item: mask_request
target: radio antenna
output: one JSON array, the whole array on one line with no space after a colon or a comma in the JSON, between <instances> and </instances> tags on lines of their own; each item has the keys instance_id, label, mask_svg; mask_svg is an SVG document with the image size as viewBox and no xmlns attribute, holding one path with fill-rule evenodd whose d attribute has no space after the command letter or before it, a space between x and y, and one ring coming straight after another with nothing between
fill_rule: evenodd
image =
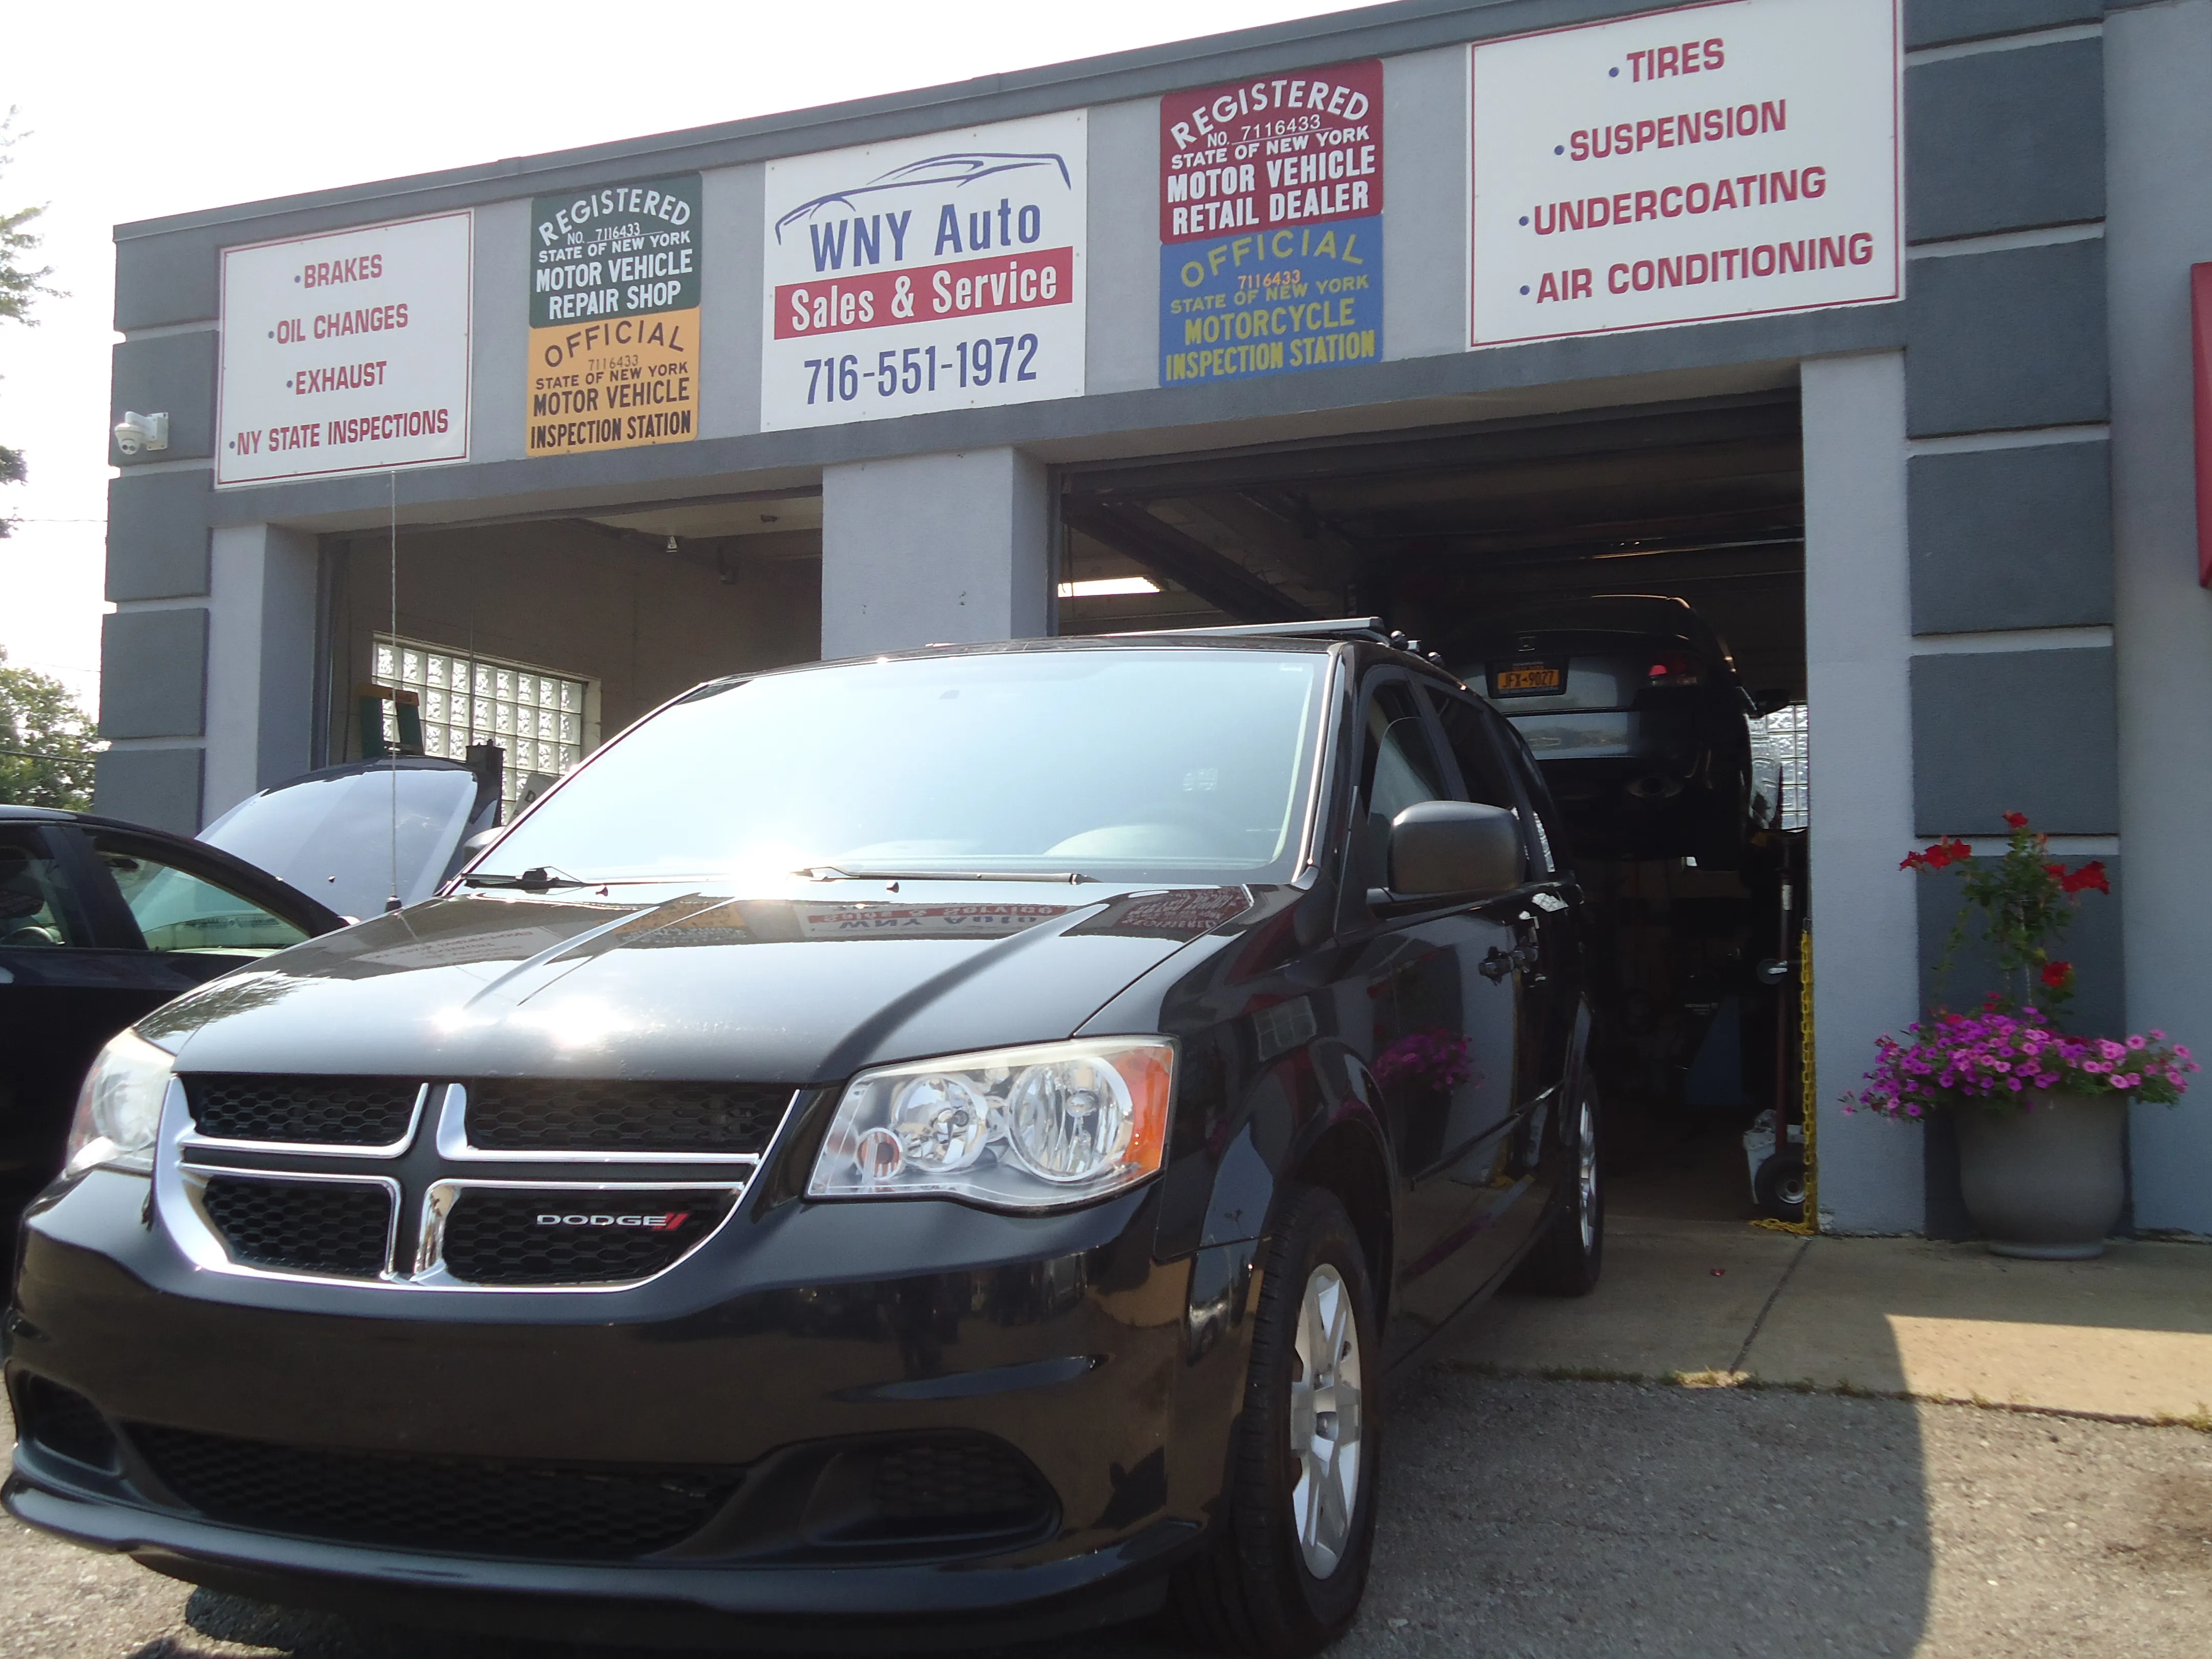
<instances>
[{"instance_id":1,"label":"radio antenna","mask_svg":"<svg viewBox=\"0 0 2212 1659\"><path fill-rule=\"evenodd\" d=\"M393 698L395 743L386 750L390 788L390 849L391 889L386 906L387 915L403 908L398 852L398 776L397 722L402 663L398 630L397 528L397 468L389 471L389 578L392 647L394 672Z\"/></svg>"}]
</instances>

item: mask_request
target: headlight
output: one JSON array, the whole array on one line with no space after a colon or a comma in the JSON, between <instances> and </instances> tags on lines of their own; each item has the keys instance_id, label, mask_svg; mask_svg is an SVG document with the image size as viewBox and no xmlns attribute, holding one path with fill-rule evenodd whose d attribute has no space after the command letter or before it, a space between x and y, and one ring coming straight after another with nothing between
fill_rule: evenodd
<instances>
[{"instance_id":1,"label":"headlight","mask_svg":"<svg viewBox=\"0 0 2212 1659\"><path fill-rule=\"evenodd\" d=\"M71 1176L101 1166L142 1170L149 1170L165 1094L173 1073L173 1056L127 1030L111 1040L96 1057L82 1086L67 1145L65 1173Z\"/></svg>"},{"instance_id":2,"label":"headlight","mask_svg":"<svg viewBox=\"0 0 2212 1659\"><path fill-rule=\"evenodd\" d=\"M1119 1037L1081 1040L966 1054L865 1072L847 1087L817 1158L807 1189L809 1197L956 1196L1001 1210L1034 1211L1069 1206L1119 1191L1157 1172L1164 1158L1175 1059L1173 1042L1159 1038Z\"/></svg>"}]
</instances>

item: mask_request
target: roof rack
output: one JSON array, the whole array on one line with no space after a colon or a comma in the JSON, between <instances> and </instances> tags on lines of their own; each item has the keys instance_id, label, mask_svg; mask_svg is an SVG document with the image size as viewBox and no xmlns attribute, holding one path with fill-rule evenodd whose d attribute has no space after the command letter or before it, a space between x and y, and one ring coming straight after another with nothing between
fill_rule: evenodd
<instances>
[{"instance_id":1,"label":"roof rack","mask_svg":"<svg viewBox=\"0 0 2212 1659\"><path fill-rule=\"evenodd\" d=\"M1122 637L1233 635L1356 640L1387 645L1404 645L1403 635L1394 636L1384 618L1377 617L1310 620L1282 623L1128 631Z\"/></svg>"},{"instance_id":2,"label":"roof rack","mask_svg":"<svg viewBox=\"0 0 2212 1659\"><path fill-rule=\"evenodd\" d=\"M1371 643L1410 654L1449 673L1452 672L1441 653L1425 649L1420 641L1410 639L1401 631L1390 629L1384 617L1367 617L1268 623L1133 631L1120 634L1114 637L1160 637L1249 636L1306 638Z\"/></svg>"}]
</instances>

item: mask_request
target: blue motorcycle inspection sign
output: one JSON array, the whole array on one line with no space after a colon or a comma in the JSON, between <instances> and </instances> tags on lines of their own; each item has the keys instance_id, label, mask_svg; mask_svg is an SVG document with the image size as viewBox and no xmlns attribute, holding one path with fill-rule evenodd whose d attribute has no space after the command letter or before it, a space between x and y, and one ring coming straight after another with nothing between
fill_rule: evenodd
<instances>
[{"instance_id":1,"label":"blue motorcycle inspection sign","mask_svg":"<svg viewBox=\"0 0 2212 1659\"><path fill-rule=\"evenodd\" d=\"M1161 100L1160 249L1160 385L1236 379L1376 359L1382 349L1382 67L1376 59L1168 95Z\"/></svg>"}]
</instances>

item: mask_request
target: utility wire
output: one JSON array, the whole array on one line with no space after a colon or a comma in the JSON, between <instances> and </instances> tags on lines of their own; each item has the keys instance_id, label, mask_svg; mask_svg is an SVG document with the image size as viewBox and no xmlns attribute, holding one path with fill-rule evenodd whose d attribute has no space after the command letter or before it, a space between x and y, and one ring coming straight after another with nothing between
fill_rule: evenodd
<instances>
[{"instance_id":1,"label":"utility wire","mask_svg":"<svg viewBox=\"0 0 2212 1659\"><path fill-rule=\"evenodd\" d=\"M0 756L64 763L68 763L91 756L69 756L40 753L0 747Z\"/></svg>"},{"instance_id":2,"label":"utility wire","mask_svg":"<svg viewBox=\"0 0 2212 1659\"><path fill-rule=\"evenodd\" d=\"M394 653L394 717L396 738L398 714L397 693L401 678L398 629L397 575L397 468L389 471L390 506L390 597L392 647ZM392 885L386 905L387 914L402 908L398 856L398 755L396 746L386 754L391 787L390 836Z\"/></svg>"}]
</instances>

